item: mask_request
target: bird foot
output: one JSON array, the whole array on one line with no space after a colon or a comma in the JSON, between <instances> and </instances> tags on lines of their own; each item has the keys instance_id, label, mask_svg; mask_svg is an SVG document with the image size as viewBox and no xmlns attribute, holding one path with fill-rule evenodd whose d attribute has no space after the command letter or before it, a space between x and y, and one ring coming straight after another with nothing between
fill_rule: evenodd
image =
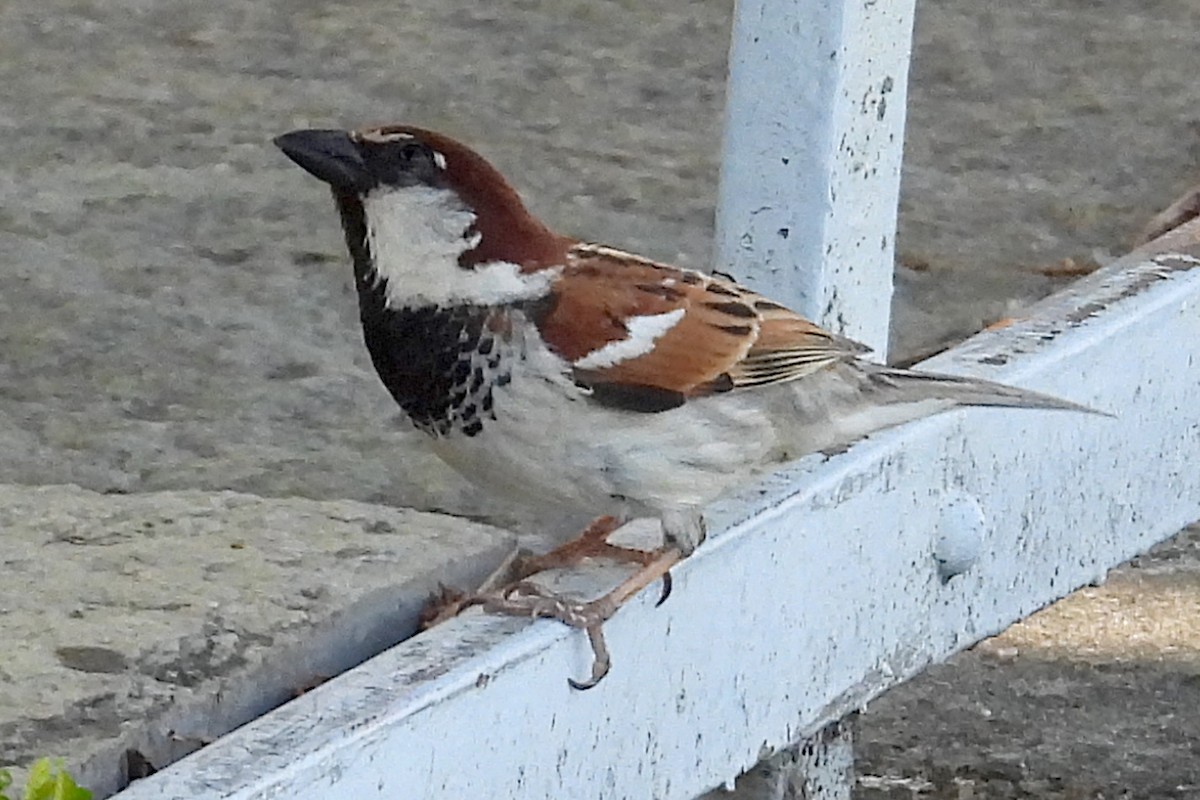
<instances>
[{"instance_id":1,"label":"bird foot","mask_svg":"<svg viewBox=\"0 0 1200 800\"><path fill-rule=\"evenodd\" d=\"M568 678L568 683L572 688L583 690L594 687L607 673L611 666L611 658L603 634L602 625L615 611L611 604L599 601L581 602L557 594L528 581L521 581L499 592L474 598L472 604L479 604L486 611L493 613L535 618L555 619L566 625L587 631L594 655L591 677L583 682Z\"/></svg>"},{"instance_id":2,"label":"bird foot","mask_svg":"<svg viewBox=\"0 0 1200 800\"><path fill-rule=\"evenodd\" d=\"M472 598L496 591L527 576L519 573L519 564L529 556L525 551L514 548L507 556L479 585L472 594L440 583L437 591L433 593L420 613L418 621L418 631L424 631L456 616L472 604Z\"/></svg>"},{"instance_id":3,"label":"bird foot","mask_svg":"<svg viewBox=\"0 0 1200 800\"><path fill-rule=\"evenodd\" d=\"M425 605L421 610L418 619L418 631L424 631L461 613L470 597L466 592L439 583L437 591L431 594Z\"/></svg>"},{"instance_id":4,"label":"bird foot","mask_svg":"<svg viewBox=\"0 0 1200 800\"><path fill-rule=\"evenodd\" d=\"M660 578L664 579L664 593L657 604L661 604L670 590L669 571L682 557L678 549L670 547L651 553L652 558L638 571L609 592L591 601L578 601L553 592L527 580L522 580L496 591L466 599L462 606L478 605L488 612L525 617L555 619L571 627L587 632L594 656L590 678L585 681L567 680L572 689L585 690L594 687L607 675L611 666L611 658L604 638L602 626L621 606L642 589Z\"/></svg>"},{"instance_id":5,"label":"bird foot","mask_svg":"<svg viewBox=\"0 0 1200 800\"><path fill-rule=\"evenodd\" d=\"M420 613L418 629L423 631L456 616L468 607L479 604L471 601L475 598L495 594L540 572L577 566L587 559L600 558L619 563L634 564L645 567L658 556L659 552L609 544L606 538L622 524L621 518L607 515L596 518L575 538L543 555L535 556L523 550L515 550L471 593L441 584ZM663 589L658 605L662 604L670 595L672 586L670 573L662 575Z\"/></svg>"}]
</instances>

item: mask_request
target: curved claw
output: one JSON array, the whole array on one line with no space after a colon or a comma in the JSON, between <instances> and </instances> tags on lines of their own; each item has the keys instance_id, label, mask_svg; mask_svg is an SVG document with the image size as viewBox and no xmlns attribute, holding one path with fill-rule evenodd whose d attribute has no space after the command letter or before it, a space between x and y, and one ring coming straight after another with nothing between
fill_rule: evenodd
<instances>
[{"instance_id":1,"label":"curved claw","mask_svg":"<svg viewBox=\"0 0 1200 800\"><path fill-rule=\"evenodd\" d=\"M669 571L662 575L662 589L660 597L655 604L655 608L662 606L670 596L672 591L673 585L672 577Z\"/></svg>"},{"instance_id":2,"label":"curved claw","mask_svg":"<svg viewBox=\"0 0 1200 800\"><path fill-rule=\"evenodd\" d=\"M471 598L465 592L445 585L439 582L437 592L431 593L425 605L421 610L418 617L418 631L424 631L459 614L463 610L471 605Z\"/></svg>"},{"instance_id":3,"label":"curved claw","mask_svg":"<svg viewBox=\"0 0 1200 800\"><path fill-rule=\"evenodd\" d=\"M603 676L597 678L593 676L589 681L577 681L570 677L567 678L567 682L570 688L580 691L585 691L595 687Z\"/></svg>"},{"instance_id":4,"label":"curved claw","mask_svg":"<svg viewBox=\"0 0 1200 800\"><path fill-rule=\"evenodd\" d=\"M581 682L568 677L567 682L571 688L581 691L585 691L595 687L608 673L611 667L611 659L603 635L601 624L597 623L585 627L593 650L594 657L591 676L588 680Z\"/></svg>"},{"instance_id":5,"label":"curved claw","mask_svg":"<svg viewBox=\"0 0 1200 800\"><path fill-rule=\"evenodd\" d=\"M606 676L611 666L611 659L603 635L602 627L628 599L658 579L663 579L663 592L659 605L670 593L672 584L669 569L680 561L682 555L676 547L668 547L656 552L640 570L604 595L591 601L582 603L557 594L529 581L518 581L496 592L466 599L468 604L481 605L488 611L516 616L555 619L567 625L587 632L594 654L591 677L584 682L568 678L569 685L576 690L586 690L594 687Z\"/></svg>"}]
</instances>

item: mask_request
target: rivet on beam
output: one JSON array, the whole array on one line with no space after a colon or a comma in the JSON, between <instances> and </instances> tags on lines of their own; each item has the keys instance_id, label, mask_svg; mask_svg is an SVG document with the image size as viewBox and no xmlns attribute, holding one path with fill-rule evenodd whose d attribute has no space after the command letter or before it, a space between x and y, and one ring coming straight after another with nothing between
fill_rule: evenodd
<instances>
[{"instance_id":1,"label":"rivet on beam","mask_svg":"<svg viewBox=\"0 0 1200 800\"><path fill-rule=\"evenodd\" d=\"M944 497L936 533L934 555L939 575L943 583L969 570L980 558L987 526L986 517L978 501L972 496L959 492L953 492Z\"/></svg>"}]
</instances>

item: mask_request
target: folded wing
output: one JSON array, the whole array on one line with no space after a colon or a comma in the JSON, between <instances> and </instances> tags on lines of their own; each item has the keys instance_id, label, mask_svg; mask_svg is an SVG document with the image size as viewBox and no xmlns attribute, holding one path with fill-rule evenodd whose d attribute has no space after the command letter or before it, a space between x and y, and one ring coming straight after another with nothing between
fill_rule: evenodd
<instances>
[{"instance_id":1,"label":"folded wing","mask_svg":"<svg viewBox=\"0 0 1200 800\"><path fill-rule=\"evenodd\" d=\"M662 264L598 245L574 245L554 289L555 301L538 322L543 337L555 351L573 365L577 382L592 389L596 400L643 411L656 411L681 405L690 397L751 388L800 379L840 360L856 357L869 348L824 330L786 308L728 280Z\"/></svg>"}]
</instances>

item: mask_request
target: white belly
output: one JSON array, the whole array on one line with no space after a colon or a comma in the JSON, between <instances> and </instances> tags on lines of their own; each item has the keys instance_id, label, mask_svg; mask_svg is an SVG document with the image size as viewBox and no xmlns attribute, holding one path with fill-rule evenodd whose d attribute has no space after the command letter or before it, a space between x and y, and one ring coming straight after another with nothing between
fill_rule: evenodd
<instances>
[{"instance_id":1,"label":"white belly","mask_svg":"<svg viewBox=\"0 0 1200 800\"><path fill-rule=\"evenodd\" d=\"M539 508L568 510L598 515L622 511L659 516L670 510L701 508L727 490L780 463L820 450L850 443L870 433L950 408L955 402L923 396L911 401L900 392L877 394L858 367L841 364L793 382L696 398L675 409L651 414L621 410L597 404L563 372L564 363L539 344L530 346L526 359L514 362L511 384L495 388L495 419L487 420L481 433L475 437L452 436L434 441L438 454L473 482L500 495Z\"/></svg>"},{"instance_id":2,"label":"white belly","mask_svg":"<svg viewBox=\"0 0 1200 800\"><path fill-rule=\"evenodd\" d=\"M526 359L514 365L511 383L495 389L494 419L485 420L483 431L475 437L455 436L434 440L434 451L471 481L492 492L543 508L562 508L594 514L613 513L625 509L635 514L661 514L665 509L703 506L733 484L743 481L777 449L777 434L768 417L727 395L696 399L677 409L656 413L625 411L599 405L560 371L561 360L546 351L529 353Z\"/></svg>"}]
</instances>

